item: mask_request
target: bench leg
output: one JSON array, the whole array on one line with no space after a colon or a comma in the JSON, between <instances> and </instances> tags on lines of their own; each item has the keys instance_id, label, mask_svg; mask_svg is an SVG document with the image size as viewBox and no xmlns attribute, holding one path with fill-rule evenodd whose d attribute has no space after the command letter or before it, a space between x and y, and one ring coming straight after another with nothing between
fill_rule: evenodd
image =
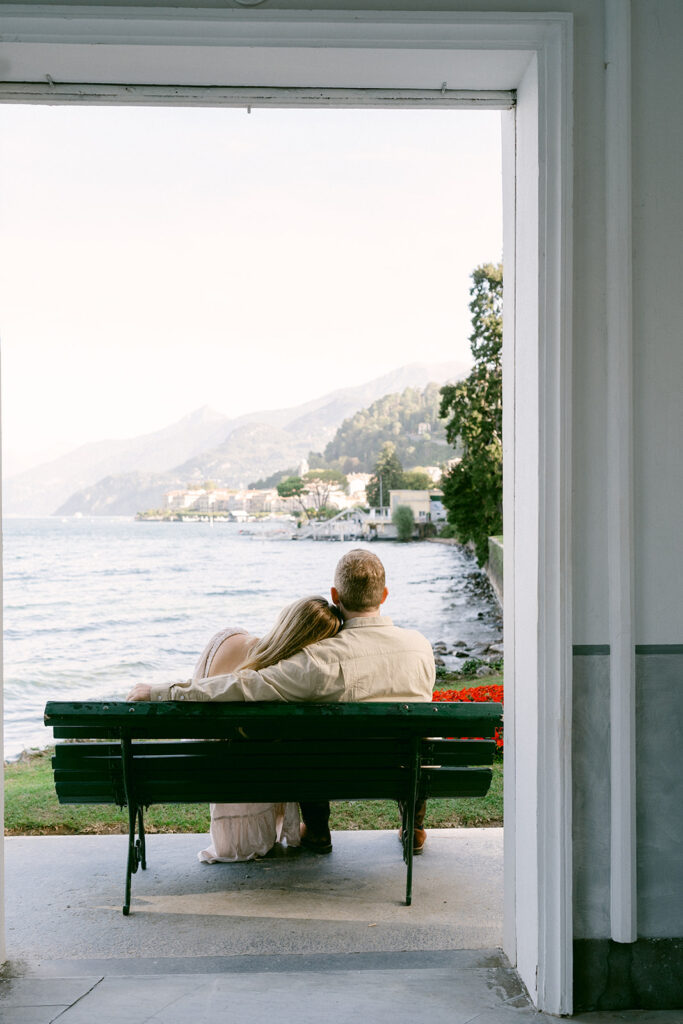
<instances>
[{"instance_id":1,"label":"bench leg","mask_svg":"<svg viewBox=\"0 0 683 1024\"><path fill-rule=\"evenodd\" d=\"M404 807L402 827L403 855L407 868L405 905L410 906L412 902L412 891L414 830L415 824L415 809L418 791L418 779L420 760L419 740L414 740L411 755L411 765L409 795Z\"/></svg>"},{"instance_id":2,"label":"bench leg","mask_svg":"<svg viewBox=\"0 0 683 1024\"><path fill-rule=\"evenodd\" d=\"M129 824L129 835L124 904L122 910L124 916L128 916L130 912L131 892L131 880L132 874L136 873L141 859L139 841L136 841L136 824L138 816L138 808L133 804L129 804L128 808Z\"/></svg>"},{"instance_id":3,"label":"bench leg","mask_svg":"<svg viewBox=\"0 0 683 1024\"><path fill-rule=\"evenodd\" d=\"M412 900L413 845L414 839L414 801L409 798L404 807L402 827L403 859L407 867L405 905L410 907Z\"/></svg>"},{"instance_id":4,"label":"bench leg","mask_svg":"<svg viewBox=\"0 0 683 1024\"><path fill-rule=\"evenodd\" d=\"M136 843L136 847L139 853L138 858L142 870L146 870L146 839L144 827L143 808L140 806L137 813L138 831L138 839Z\"/></svg>"},{"instance_id":5,"label":"bench leg","mask_svg":"<svg viewBox=\"0 0 683 1024\"><path fill-rule=\"evenodd\" d=\"M130 912L131 890L131 876L137 872L139 866L146 870L146 859L145 836L143 814L143 807L137 802L133 780L133 764L132 747L130 738L121 737L123 778L129 821L129 835L124 904L122 910L124 916L128 916Z\"/></svg>"}]
</instances>

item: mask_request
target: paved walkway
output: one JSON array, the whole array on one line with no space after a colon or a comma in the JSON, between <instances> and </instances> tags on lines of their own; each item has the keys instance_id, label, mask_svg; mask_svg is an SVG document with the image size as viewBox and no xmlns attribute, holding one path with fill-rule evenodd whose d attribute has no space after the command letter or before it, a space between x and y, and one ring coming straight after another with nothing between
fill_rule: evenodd
<instances>
[{"instance_id":1,"label":"paved walkway","mask_svg":"<svg viewBox=\"0 0 683 1024\"><path fill-rule=\"evenodd\" d=\"M340 1024L352 1021L373 1024L516 1024L541 1024L555 1019L534 1012L518 979L500 951L502 907L502 830L432 830L424 855L416 861L413 907L403 906L404 870L395 833L339 833L331 857L319 857L300 851L283 851L251 864L206 866L195 861L204 837L167 835L148 837L149 868L134 878L131 917L121 915L126 839L118 836L14 838L7 840L8 937L10 961L0 982L0 1018L4 1024L212 1024L245 1020L252 1024ZM581 1021L683 1024L682 1014L584 1014Z\"/></svg>"}]
</instances>

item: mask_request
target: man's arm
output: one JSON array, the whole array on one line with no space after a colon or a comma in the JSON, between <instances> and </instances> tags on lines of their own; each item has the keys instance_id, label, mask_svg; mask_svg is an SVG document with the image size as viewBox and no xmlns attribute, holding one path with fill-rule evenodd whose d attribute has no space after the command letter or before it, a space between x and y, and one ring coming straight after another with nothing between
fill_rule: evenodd
<instances>
[{"instance_id":1,"label":"man's arm","mask_svg":"<svg viewBox=\"0 0 683 1024\"><path fill-rule=\"evenodd\" d=\"M335 701L343 690L343 681L339 670L330 671L328 665L323 668L308 648L290 658L260 671L244 670L234 673L215 676L196 681L190 680L176 684L147 686L141 683L130 692L128 700L172 701L177 700L204 701L272 701L299 702L308 700Z\"/></svg>"}]
</instances>

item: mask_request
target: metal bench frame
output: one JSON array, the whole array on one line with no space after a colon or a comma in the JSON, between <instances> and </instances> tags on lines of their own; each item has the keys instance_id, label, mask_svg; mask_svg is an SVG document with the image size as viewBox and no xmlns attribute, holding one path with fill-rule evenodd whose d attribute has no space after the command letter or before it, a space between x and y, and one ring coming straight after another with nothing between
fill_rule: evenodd
<instances>
[{"instance_id":1,"label":"metal bench frame","mask_svg":"<svg viewBox=\"0 0 683 1024\"><path fill-rule=\"evenodd\" d=\"M221 802L276 800L390 798L402 801L403 858L407 867L405 905L412 903L414 813L417 801L433 796L484 796L490 786L496 727L502 723L502 705L493 703L414 703L310 704L191 702L128 703L116 702L47 702L44 724L53 728L55 739L99 741L56 745L53 765L59 803L114 803L128 809L129 835L123 915L130 913L132 875L146 867L144 809L154 803ZM369 769L346 762L347 752L373 760ZM147 778L145 768L155 764L160 777ZM206 740L228 740L222 745ZM175 786L186 791L178 797Z\"/></svg>"}]
</instances>

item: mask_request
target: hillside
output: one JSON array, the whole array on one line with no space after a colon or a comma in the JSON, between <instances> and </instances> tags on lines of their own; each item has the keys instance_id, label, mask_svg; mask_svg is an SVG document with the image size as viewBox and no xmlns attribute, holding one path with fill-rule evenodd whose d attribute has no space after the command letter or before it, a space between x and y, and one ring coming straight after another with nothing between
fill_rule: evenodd
<instances>
[{"instance_id":1,"label":"hillside","mask_svg":"<svg viewBox=\"0 0 683 1024\"><path fill-rule=\"evenodd\" d=\"M258 412L230 419L205 408L162 431L127 441L110 441L84 447L51 463L5 482L5 512L11 514L133 514L141 508L161 506L165 490L210 478L226 486L244 486L251 480L269 475L283 466L295 465L312 450L320 451L333 437L342 422L380 397L407 387L422 388L431 380L442 382L463 376L464 368L458 363L411 364L356 387L341 389L296 407Z\"/></svg>"},{"instance_id":2,"label":"hillside","mask_svg":"<svg viewBox=\"0 0 683 1024\"><path fill-rule=\"evenodd\" d=\"M439 464L452 456L452 450L446 439L445 426L439 418L440 384L431 382L423 389L409 387L398 393L385 395L344 421L324 451L324 461L329 464L338 464L346 472L353 470L372 472L383 445L388 441L394 442L397 456L405 469L420 466Z\"/></svg>"}]
</instances>

